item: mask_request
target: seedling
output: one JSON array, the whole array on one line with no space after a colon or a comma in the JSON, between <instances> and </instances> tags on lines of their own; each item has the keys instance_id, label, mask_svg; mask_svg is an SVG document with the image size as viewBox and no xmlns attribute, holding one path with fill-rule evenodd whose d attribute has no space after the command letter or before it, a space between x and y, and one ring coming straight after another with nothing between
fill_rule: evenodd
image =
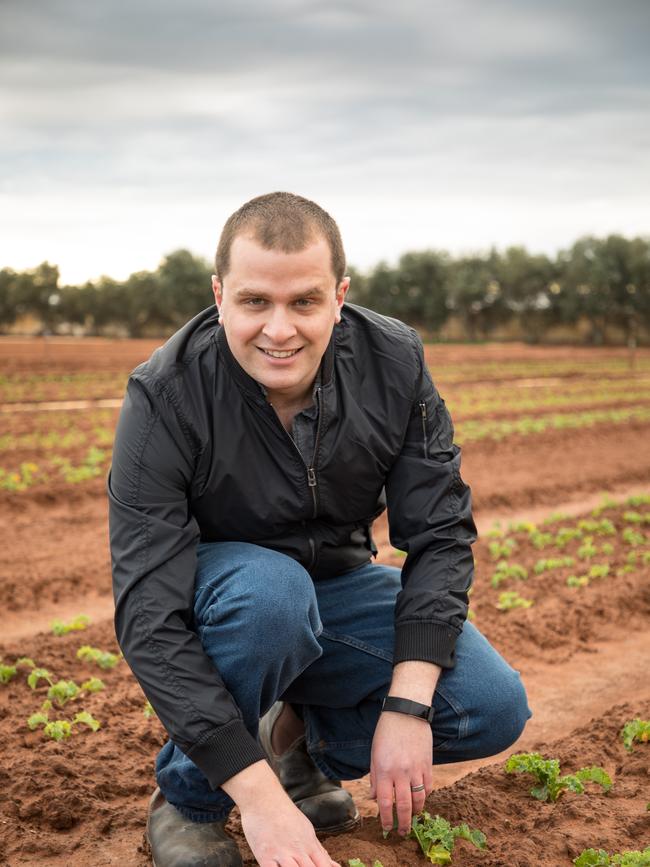
<instances>
[{"instance_id":1,"label":"seedling","mask_svg":"<svg viewBox=\"0 0 650 867\"><path fill-rule=\"evenodd\" d=\"M503 542L495 541L490 542L489 547L490 554L494 560L498 560L502 558L507 558L511 554L513 550L517 548L517 543L515 539L509 538L502 541Z\"/></svg>"},{"instance_id":2,"label":"seedling","mask_svg":"<svg viewBox=\"0 0 650 867\"><path fill-rule=\"evenodd\" d=\"M48 699L56 701L59 706L64 706L69 700L73 699L79 694L80 690L79 686L73 681L60 680L49 687L47 694Z\"/></svg>"},{"instance_id":3,"label":"seedling","mask_svg":"<svg viewBox=\"0 0 650 867\"><path fill-rule=\"evenodd\" d=\"M409 837L417 839L424 855L433 864L442 865L451 863L455 840L459 838L469 841L477 848L481 850L486 849L486 837L480 830L471 830L466 823L452 827L447 820L438 815L433 817L425 811L413 817Z\"/></svg>"},{"instance_id":4,"label":"seedling","mask_svg":"<svg viewBox=\"0 0 650 867\"><path fill-rule=\"evenodd\" d=\"M605 850L586 849L573 862L576 867L650 867L650 846L642 851L637 850L625 852L609 856Z\"/></svg>"},{"instance_id":5,"label":"seedling","mask_svg":"<svg viewBox=\"0 0 650 867\"><path fill-rule=\"evenodd\" d=\"M81 684L81 689L90 692L97 692L103 690L105 686L104 682L100 679L93 676Z\"/></svg>"},{"instance_id":6,"label":"seedling","mask_svg":"<svg viewBox=\"0 0 650 867\"><path fill-rule=\"evenodd\" d=\"M73 620L66 624L59 620L56 620L51 623L52 632L56 635L63 635L73 631L85 630L90 623L90 618L83 614L81 614L76 616Z\"/></svg>"},{"instance_id":7,"label":"seedling","mask_svg":"<svg viewBox=\"0 0 650 867\"><path fill-rule=\"evenodd\" d=\"M528 576L526 568L518 564L514 564L510 565L507 561L501 560L497 565L496 569L491 578L491 585L496 588L502 582L510 579L517 580L526 580Z\"/></svg>"},{"instance_id":8,"label":"seedling","mask_svg":"<svg viewBox=\"0 0 650 867\"><path fill-rule=\"evenodd\" d=\"M567 556L565 557L541 559L536 562L534 569L535 574L541 574L547 571L554 571L554 570L574 565L575 561L573 557Z\"/></svg>"},{"instance_id":9,"label":"seedling","mask_svg":"<svg viewBox=\"0 0 650 867\"><path fill-rule=\"evenodd\" d=\"M7 684L17 673L17 669L15 665L7 665L0 662L0 683Z\"/></svg>"},{"instance_id":10,"label":"seedling","mask_svg":"<svg viewBox=\"0 0 650 867\"><path fill-rule=\"evenodd\" d=\"M526 599L522 597L515 591L506 591L501 593L500 593L498 602L496 606L498 610L506 611L518 608L529 608L534 604L533 600Z\"/></svg>"},{"instance_id":11,"label":"seedling","mask_svg":"<svg viewBox=\"0 0 650 867\"><path fill-rule=\"evenodd\" d=\"M631 752L633 749L632 744L634 740L647 744L650 740L650 721L637 718L625 724L620 734L623 739L625 749Z\"/></svg>"},{"instance_id":12,"label":"seedling","mask_svg":"<svg viewBox=\"0 0 650 867\"><path fill-rule=\"evenodd\" d=\"M641 513L633 511L626 511L623 517L626 522L637 524L650 523L650 513Z\"/></svg>"},{"instance_id":13,"label":"seedling","mask_svg":"<svg viewBox=\"0 0 650 867\"><path fill-rule=\"evenodd\" d=\"M622 535L624 542L632 547L637 547L644 544L646 540L644 534L635 530L631 527L626 527L623 531Z\"/></svg>"},{"instance_id":14,"label":"seedling","mask_svg":"<svg viewBox=\"0 0 650 867\"><path fill-rule=\"evenodd\" d=\"M588 586L590 582L590 578L586 575L580 576L573 575L569 575L567 579L567 586L572 587L577 587Z\"/></svg>"},{"instance_id":15,"label":"seedling","mask_svg":"<svg viewBox=\"0 0 650 867\"><path fill-rule=\"evenodd\" d=\"M349 859L348 862L349 867L366 867L365 863L359 859L355 858L353 859ZM382 863L378 860L374 860L372 866L373 867L383 867Z\"/></svg>"},{"instance_id":16,"label":"seedling","mask_svg":"<svg viewBox=\"0 0 650 867\"><path fill-rule=\"evenodd\" d=\"M555 537L555 545L560 548L564 547L572 540L582 537L582 531L580 528L568 527L564 526L559 529Z\"/></svg>"},{"instance_id":17,"label":"seedling","mask_svg":"<svg viewBox=\"0 0 650 867\"><path fill-rule=\"evenodd\" d=\"M44 726L43 732L45 736L58 741L69 738L75 725L85 725L94 732L100 728L100 723L87 712L83 711L77 713L72 721L64 720L57 720L49 721L49 711L52 707L50 700L43 703L42 710L34 714L28 719L27 723L30 729L35 730L40 724Z\"/></svg>"},{"instance_id":18,"label":"seedling","mask_svg":"<svg viewBox=\"0 0 650 867\"><path fill-rule=\"evenodd\" d=\"M580 769L574 774L560 776L560 767L558 759L545 759L538 753L522 753L512 755L505 764L505 773L529 773L537 779L539 785L532 788L529 792L533 797L541 801L556 801L565 790L580 794L584 793L584 783L590 781L600 784L606 793L612 787L612 780L602 767L593 766Z\"/></svg>"},{"instance_id":19,"label":"seedling","mask_svg":"<svg viewBox=\"0 0 650 867\"><path fill-rule=\"evenodd\" d=\"M143 709L143 713L145 717L149 719L149 718L156 717L157 715L151 703L147 700L144 705Z\"/></svg>"},{"instance_id":20,"label":"seedling","mask_svg":"<svg viewBox=\"0 0 650 867\"><path fill-rule=\"evenodd\" d=\"M78 649L76 656L80 659L95 662L101 669L108 669L112 668L119 662L120 656L107 651L103 651L97 648L85 645Z\"/></svg>"}]
</instances>

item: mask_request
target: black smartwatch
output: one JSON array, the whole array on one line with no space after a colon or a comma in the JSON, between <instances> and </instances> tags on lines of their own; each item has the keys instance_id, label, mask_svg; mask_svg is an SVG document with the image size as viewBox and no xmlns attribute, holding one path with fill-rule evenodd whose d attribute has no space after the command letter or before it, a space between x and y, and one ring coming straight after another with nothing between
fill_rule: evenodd
<instances>
[{"instance_id":1,"label":"black smartwatch","mask_svg":"<svg viewBox=\"0 0 650 867\"><path fill-rule=\"evenodd\" d=\"M386 696L383 700L381 710L406 714L425 720L429 723L433 722L434 711L433 707L406 699L392 696Z\"/></svg>"}]
</instances>

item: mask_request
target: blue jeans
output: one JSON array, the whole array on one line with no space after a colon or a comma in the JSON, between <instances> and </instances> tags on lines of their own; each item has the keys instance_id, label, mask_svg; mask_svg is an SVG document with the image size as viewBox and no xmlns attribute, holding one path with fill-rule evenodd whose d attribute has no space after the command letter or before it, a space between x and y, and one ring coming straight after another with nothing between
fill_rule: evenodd
<instances>
[{"instance_id":1,"label":"blue jeans","mask_svg":"<svg viewBox=\"0 0 650 867\"><path fill-rule=\"evenodd\" d=\"M369 564L315 583L301 565L287 556L250 543L206 543L199 546L194 602L194 628L243 715L244 723L253 736L257 736L259 719L278 698L299 706L305 723L307 749L315 764L331 779L346 780L361 778L369 771L372 738L379 717L381 700L388 693L392 672L395 597L401 588L399 568ZM456 667L442 671L433 699L433 764L449 763L495 755L517 740L531 714L518 672L511 668L471 623L466 623L456 645ZM188 819L205 822L225 819L234 803L221 789L213 790L204 775L171 740L159 752L156 762L157 782L165 798Z\"/></svg>"}]
</instances>

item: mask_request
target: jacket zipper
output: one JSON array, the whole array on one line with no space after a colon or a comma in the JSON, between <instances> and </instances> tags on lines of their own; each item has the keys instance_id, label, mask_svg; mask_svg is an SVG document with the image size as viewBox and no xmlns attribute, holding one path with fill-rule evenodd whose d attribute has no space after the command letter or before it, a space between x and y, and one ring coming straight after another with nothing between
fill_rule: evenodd
<instances>
[{"instance_id":1,"label":"jacket zipper","mask_svg":"<svg viewBox=\"0 0 650 867\"><path fill-rule=\"evenodd\" d=\"M321 394L321 388L319 385L316 390L316 399L318 411L318 416L313 455L309 466L305 461L295 442L291 436L286 430L279 420L277 415L273 409L273 414L284 433L299 456L301 461L306 468L308 485L312 495L313 507L313 519L317 517L318 502L317 501L317 479L315 466L318 450L321 432L322 417ZM315 543L312 537L308 536L311 555L310 570L315 564L316 558ZM303 526L306 526L306 522L303 522Z\"/></svg>"},{"instance_id":2,"label":"jacket zipper","mask_svg":"<svg viewBox=\"0 0 650 867\"><path fill-rule=\"evenodd\" d=\"M419 404L422 421L423 443L424 454L424 458L427 459L428 457L427 442L427 431L426 427L427 417L427 410L425 402L421 401Z\"/></svg>"}]
</instances>

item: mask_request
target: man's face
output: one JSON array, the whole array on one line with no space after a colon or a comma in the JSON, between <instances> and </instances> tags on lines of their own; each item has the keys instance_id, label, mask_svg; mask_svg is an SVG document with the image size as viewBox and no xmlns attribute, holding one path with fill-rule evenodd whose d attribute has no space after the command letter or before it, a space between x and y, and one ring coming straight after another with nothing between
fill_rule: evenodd
<instances>
[{"instance_id":1,"label":"man's face","mask_svg":"<svg viewBox=\"0 0 650 867\"><path fill-rule=\"evenodd\" d=\"M349 278L345 278L338 286L331 267L331 253L327 241L320 237L302 251L290 254L263 248L249 235L237 235L231 245L230 268L222 284L213 276L213 289L222 324L232 353L243 369L266 388L270 401L289 403L307 399L334 327L340 320L340 313L349 284Z\"/></svg>"}]
</instances>

